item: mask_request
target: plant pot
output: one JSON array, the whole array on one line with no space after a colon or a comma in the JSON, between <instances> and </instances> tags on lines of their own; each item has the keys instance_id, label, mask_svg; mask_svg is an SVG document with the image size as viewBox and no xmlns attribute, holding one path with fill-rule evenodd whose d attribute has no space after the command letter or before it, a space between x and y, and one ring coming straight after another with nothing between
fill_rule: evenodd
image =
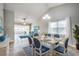
<instances>
[{"instance_id":1,"label":"plant pot","mask_svg":"<svg viewBox=\"0 0 79 59\"><path fill-rule=\"evenodd\" d=\"M77 50L79 50L79 42L77 42L76 45Z\"/></svg>"}]
</instances>

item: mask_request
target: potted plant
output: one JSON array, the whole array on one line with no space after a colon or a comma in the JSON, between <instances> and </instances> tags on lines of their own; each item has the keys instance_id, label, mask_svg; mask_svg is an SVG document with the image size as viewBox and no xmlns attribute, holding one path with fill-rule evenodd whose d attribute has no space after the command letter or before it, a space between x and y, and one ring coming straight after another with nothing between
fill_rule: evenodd
<instances>
[{"instance_id":1,"label":"potted plant","mask_svg":"<svg viewBox=\"0 0 79 59\"><path fill-rule=\"evenodd\" d=\"M76 24L74 30L73 28L74 37L76 40L76 47L79 51L79 26L77 25Z\"/></svg>"}]
</instances>

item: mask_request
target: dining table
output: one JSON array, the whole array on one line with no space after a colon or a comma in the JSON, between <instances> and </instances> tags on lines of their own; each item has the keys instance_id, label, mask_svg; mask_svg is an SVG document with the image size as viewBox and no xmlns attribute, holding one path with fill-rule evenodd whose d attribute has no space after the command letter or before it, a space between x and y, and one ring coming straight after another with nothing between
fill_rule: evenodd
<instances>
[{"instance_id":1,"label":"dining table","mask_svg":"<svg viewBox=\"0 0 79 59\"><path fill-rule=\"evenodd\" d=\"M37 36L33 38L37 38L40 42L45 42L53 45L58 42L64 42L64 39L62 38L57 38L55 39L54 37L50 37L40 36Z\"/></svg>"},{"instance_id":2,"label":"dining table","mask_svg":"<svg viewBox=\"0 0 79 59\"><path fill-rule=\"evenodd\" d=\"M47 44L51 45L50 49L52 55L53 52L52 52L54 49L55 48L60 44L55 44L63 41L62 38L58 38L56 39L53 37L41 37L43 36L40 37L38 36L33 38L37 38L40 42L46 46L49 45Z\"/></svg>"}]
</instances>

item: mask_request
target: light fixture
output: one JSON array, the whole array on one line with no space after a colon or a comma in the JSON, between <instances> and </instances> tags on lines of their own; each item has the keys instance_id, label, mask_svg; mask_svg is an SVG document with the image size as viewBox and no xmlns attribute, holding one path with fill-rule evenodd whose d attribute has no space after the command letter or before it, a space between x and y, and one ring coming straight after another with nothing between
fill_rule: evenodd
<instances>
[{"instance_id":1,"label":"light fixture","mask_svg":"<svg viewBox=\"0 0 79 59\"><path fill-rule=\"evenodd\" d=\"M45 15L44 15L43 19L51 19L51 17L47 14Z\"/></svg>"}]
</instances>

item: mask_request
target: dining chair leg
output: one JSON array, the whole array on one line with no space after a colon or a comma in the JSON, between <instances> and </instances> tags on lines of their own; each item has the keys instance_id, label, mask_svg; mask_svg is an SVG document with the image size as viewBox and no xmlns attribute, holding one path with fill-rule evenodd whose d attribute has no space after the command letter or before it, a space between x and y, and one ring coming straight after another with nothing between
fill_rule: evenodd
<instances>
[{"instance_id":1,"label":"dining chair leg","mask_svg":"<svg viewBox=\"0 0 79 59\"><path fill-rule=\"evenodd\" d=\"M36 56L36 52L34 47L33 51L33 55Z\"/></svg>"},{"instance_id":2,"label":"dining chair leg","mask_svg":"<svg viewBox=\"0 0 79 59\"><path fill-rule=\"evenodd\" d=\"M55 56L55 52L54 50L52 55Z\"/></svg>"},{"instance_id":3,"label":"dining chair leg","mask_svg":"<svg viewBox=\"0 0 79 59\"><path fill-rule=\"evenodd\" d=\"M55 51L53 50L51 54L53 57L55 55Z\"/></svg>"},{"instance_id":4,"label":"dining chair leg","mask_svg":"<svg viewBox=\"0 0 79 59\"><path fill-rule=\"evenodd\" d=\"M50 50L48 54L50 55L48 56L52 56L52 50Z\"/></svg>"},{"instance_id":5,"label":"dining chair leg","mask_svg":"<svg viewBox=\"0 0 79 59\"><path fill-rule=\"evenodd\" d=\"M33 55L33 47L32 49L32 57Z\"/></svg>"},{"instance_id":6,"label":"dining chair leg","mask_svg":"<svg viewBox=\"0 0 79 59\"><path fill-rule=\"evenodd\" d=\"M66 53L66 56L68 56L68 50Z\"/></svg>"},{"instance_id":7,"label":"dining chair leg","mask_svg":"<svg viewBox=\"0 0 79 59\"><path fill-rule=\"evenodd\" d=\"M34 52L34 56L36 56L36 52Z\"/></svg>"},{"instance_id":8,"label":"dining chair leg","mask_svg":"<svg viewBox=\"0 0 79 59\"><path fill-rule=\"evenodd\" d=\"M48 55L51 56L52 56L52 51L49 51Z\"/></svg>"}]
</instances>

